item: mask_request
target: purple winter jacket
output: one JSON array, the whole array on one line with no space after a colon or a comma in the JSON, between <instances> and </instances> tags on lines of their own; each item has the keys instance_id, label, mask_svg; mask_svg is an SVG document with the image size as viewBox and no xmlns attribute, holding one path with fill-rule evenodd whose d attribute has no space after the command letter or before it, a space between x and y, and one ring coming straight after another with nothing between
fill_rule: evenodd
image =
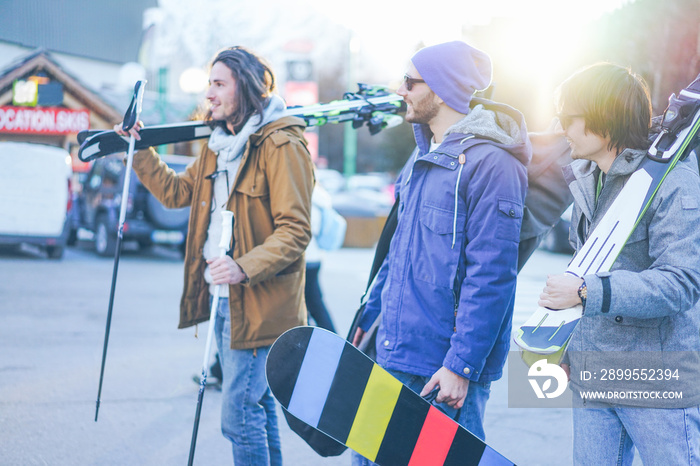
<instances>
[{"instance_id":1,"label":"purple winter jacket","mask_svg":"<svg viewBox=\"0 0 700 466\"><path fill-rule=\"evenodd\" d=\"M380 270L367 302L360 326L366 331L381 313L381 322L377 337L377 360L383 367L422 376L430 376L443 366L470 380L486 382L500 378L509 347L516 283L519 236L527 187L527 166L532 155L524 119L518 111L505 105L474 98L469 115L449 129L441 145L434 151L430 151L431 132L427 125L413 125L417 148L401 171L396 183L399 205L398 224L390 245L390 250Z\"/></svg>"}]
</instances>

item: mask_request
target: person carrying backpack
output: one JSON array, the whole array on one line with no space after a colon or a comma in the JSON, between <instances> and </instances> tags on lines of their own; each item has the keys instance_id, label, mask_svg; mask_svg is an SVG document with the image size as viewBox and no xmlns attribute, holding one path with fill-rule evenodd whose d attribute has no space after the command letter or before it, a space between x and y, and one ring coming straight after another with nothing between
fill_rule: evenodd
<instances>
[{"instance_id":1,"label":"person carrying backpack","mask_svg":"<svg viewBox=\"0 0 700 466\"><path fill-rule=\"evenodd\" d=\"M488 55L458 40L421 49L411 59L403 83L397 92L407 104L406 118L413 126L417 147L398 177L395 190L399 199L397 227L352 341L357 345L381 311L382 317L376 340L377 362L422 396L437 389L436 403L479 438L485 438L482 423L491 381L500 378L509 348L518 261L518 246L527 186L527 166L531 156L531 148L522 114L513 108L473 96L475 91L488 87L491 80L491 62ZM355 456L354 464L368 464L366 459Z\"/></svg>"}]
</instances>

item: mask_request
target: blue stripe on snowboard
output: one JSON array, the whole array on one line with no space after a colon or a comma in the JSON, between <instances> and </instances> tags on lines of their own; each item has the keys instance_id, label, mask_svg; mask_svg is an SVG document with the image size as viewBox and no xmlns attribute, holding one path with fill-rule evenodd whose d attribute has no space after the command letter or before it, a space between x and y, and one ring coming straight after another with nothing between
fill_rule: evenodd
<instances>
[{"instance_id":1,"label":"blue stripe on snowboard","mask_svg":"<svg viewBox=\"0 0 700 466\"><path fill-rule=\"evenodd\" d=\"M539 328L531 326L525 327L521 327L523 334L521 340L531 347L545 349L554 346L560 347L565 344L576 326L579 319L567 323L560 328L551 326L540 326Z\"/></svg>"},{"instance_id":2,"label":"blue stripe on snowboard","mask_svg":"<svg viewBox=\"0 0 700 466\"><path fill-rule=\"evenodd\" d=\"M309 342L289 405L288 410L301 420L312 426L317 426L334 377L336 368L344 347L344 341L330 332L314 331Z\"/></svg>"},{"instance_id":3,"label":"blue stripe on snowboard","mask_svg":"<svg viewBox=\"0 0 700 466\"><path fill-rule=\"evenodd\" d=\"M479 462L479 466L512 466L515 464L509 460L493 449L487 445L482 454Z\"/></svg>"}]
</instances>

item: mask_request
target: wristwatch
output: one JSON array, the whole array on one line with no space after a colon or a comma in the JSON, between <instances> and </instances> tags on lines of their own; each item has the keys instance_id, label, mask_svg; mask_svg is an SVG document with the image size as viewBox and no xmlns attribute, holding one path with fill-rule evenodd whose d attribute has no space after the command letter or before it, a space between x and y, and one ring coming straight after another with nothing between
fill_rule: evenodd
<instances>
[{"instance_id":1,"label":"wristwatch","mask_svg":"<svg viewBox=\"0 0 700 466\"><path fill-rule=\"evenodd\" d=\"M581 301L583 308L585 309L586 302L587 296L587 288L585 280L584 280L580 287L578 289L578 295Z\"/></svg>"}]
</instances>

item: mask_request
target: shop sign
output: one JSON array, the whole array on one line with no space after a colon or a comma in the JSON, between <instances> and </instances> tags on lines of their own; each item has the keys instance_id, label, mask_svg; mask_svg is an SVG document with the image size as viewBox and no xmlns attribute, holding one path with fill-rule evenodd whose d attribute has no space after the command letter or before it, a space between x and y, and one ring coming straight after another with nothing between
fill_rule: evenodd
<instances>
[{"instance_id":1,"label":"shop sign","mask_svg":"<svg viewBox=\"0 0 700 466\"><path fill-rule=\"evenodd\" d=\"M13 105L20 106L26 106L35 107L38 102L38 83L34 80L18 80L13 83Z\"/></svg>"},{"instance_id":2,"label":"shop sign","mask_svg":"<svg viewBox=\"0 0 700 466\"><path fill-rule=\"evenodd\" d=\"M89 129L89 109L75 110L57 107L42 107L38 108L24 107L2 106L0 110L0 133L48 134L66 134L75 133Z\"/></svg>"}]
</instances>

